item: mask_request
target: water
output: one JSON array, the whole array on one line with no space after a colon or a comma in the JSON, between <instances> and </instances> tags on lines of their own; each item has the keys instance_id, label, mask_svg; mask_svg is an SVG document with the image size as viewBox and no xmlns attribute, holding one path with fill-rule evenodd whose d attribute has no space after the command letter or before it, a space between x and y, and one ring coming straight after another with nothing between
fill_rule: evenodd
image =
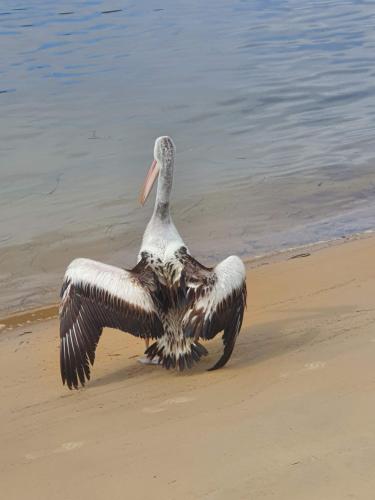
<instances>
[{"instance_id":1,"label":"water","mask_svg":"<svg viewBox=\"0 0 375 500\"><path fill-rule=\"evenodd\" d=\"M183 2L166 1L84 1L68 2L3 0L0 5L0 35L1 53L0 76L0 314L56 301L63 271L73 257L86 256L129 267L134 264L143 231L152 210L152 201L141 210L136 197L152 157L153 141L158 135L171 134L178 149L174 193L174 220L193 253L207 264L232 253L248 256L373 228L375 212L375 120L375 3L362 1L275 0Z\"/></svg>"}]
</instances>

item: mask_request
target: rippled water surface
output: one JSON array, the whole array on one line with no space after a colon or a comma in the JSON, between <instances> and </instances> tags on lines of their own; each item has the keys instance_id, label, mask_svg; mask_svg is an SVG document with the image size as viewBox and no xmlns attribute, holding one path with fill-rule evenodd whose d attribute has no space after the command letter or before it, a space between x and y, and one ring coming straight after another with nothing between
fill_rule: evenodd
<instances>
[{"instance_id":1,"label":"rippled water surface","mask_svg":"<svg viewBox=\"0 0 375 500\"><path fill-rule=\"evenodd\" d=\"M152 203L140 210L136 197L152 157L153 141L158 135L171 134L178 148L174 194L174 219L191 250L208 264L231 253L247 256L373 228L375 213L375 99L375 3L362 1L271 0L227 1L84 1L68 2L3 0L0 4L0 163L0 313L55 301L64 268L74 256L87 256L126 266L133 266L143 230L152 211Z\"/></svg>"}]
</instances>

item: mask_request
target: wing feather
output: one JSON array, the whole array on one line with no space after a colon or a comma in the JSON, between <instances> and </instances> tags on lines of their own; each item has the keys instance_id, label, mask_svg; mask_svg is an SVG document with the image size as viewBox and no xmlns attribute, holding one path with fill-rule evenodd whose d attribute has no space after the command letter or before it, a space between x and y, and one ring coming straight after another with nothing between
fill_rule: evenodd
<instances>
[{"instance_id":1,"label":"wing feather","mask_svg":"<svg viewBox=\"0 0 375 500\"><path fill-rule=\"evenodd\" d=\"M152 294L158 286L152 270L142 263L138 263L136 267L131 272L88 259L76 259L69 266L66 272L61 293L60 318L60 362L62 382L67 384L69 388L78 388L79 383L84 386L86 380L90 380L90 365L94 364L96 347L104 327L116 328L144 338L157 338L163 335L163 328L159 318L152 298Z\"/></svg>"},{"instance_id":2,"label":"wing feather","mask_svg":"<svg viewBox=\"0 0 375 500\"><path fill-rule=\"evenodd\" d=\"M244 264L238 257L234 256L229 257L220 263L214 268L207 268L201 265L194 259L188 256L189 263L185 266L187 277L188 295L190 299L190 306L184 317L183 324L185 335L199 339L209 340L216 336L219 332L223 331L223 337L224 351L222 356L210 370L216 369L225 365L231 356L236 340L241 328L246 301L246 273Z\"/></svg>"}]
</instances>

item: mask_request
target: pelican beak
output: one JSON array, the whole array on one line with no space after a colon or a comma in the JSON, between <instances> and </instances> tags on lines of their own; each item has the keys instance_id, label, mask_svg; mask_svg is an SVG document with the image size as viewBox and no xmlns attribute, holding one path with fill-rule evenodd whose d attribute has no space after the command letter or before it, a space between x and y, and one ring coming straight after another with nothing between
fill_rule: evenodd
<instances>
[{"instance_id":1,"label":"pelican beak","mask_svg":"<svg viewBox=\"0 0 375 500\"><path fill-rule=\"evenodd\" d=\"M150 193L154 183L159 173L160 169L156 160L154 160L151 165L148 172L143 185L140 195L139 200L142 206L144 204L148 197Z\"/></svg>"}]
</instances>

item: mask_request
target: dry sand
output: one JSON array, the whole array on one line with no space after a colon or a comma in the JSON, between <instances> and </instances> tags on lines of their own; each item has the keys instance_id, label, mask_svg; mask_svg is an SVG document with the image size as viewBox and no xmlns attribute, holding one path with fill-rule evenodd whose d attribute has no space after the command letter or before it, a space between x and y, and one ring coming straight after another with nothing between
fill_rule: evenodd
<instances>
[{"instance_id":1,"label":"dry sand","mask_svg":"<svg viewBox=\"0 0 375 500\"><path fill-rule=\"evenodd\" d=\"M56 319L27 324L0 332L0 377L1 498L8 499L197 499L375 499L375 238L371 237L312 251L307 258L288 259L288 253L276 262L248 268L249 308L233 357L224 369L214 372L204 371L219 356L220 344L218 339L208 344L211 355L192 372L180 374L138 364L136 358L142 351L142 341L114 331L105 331L99 346L91 381L84 389L71 392L60 384L58 362L58 325Z\"/></svg>"}]
</instances>

